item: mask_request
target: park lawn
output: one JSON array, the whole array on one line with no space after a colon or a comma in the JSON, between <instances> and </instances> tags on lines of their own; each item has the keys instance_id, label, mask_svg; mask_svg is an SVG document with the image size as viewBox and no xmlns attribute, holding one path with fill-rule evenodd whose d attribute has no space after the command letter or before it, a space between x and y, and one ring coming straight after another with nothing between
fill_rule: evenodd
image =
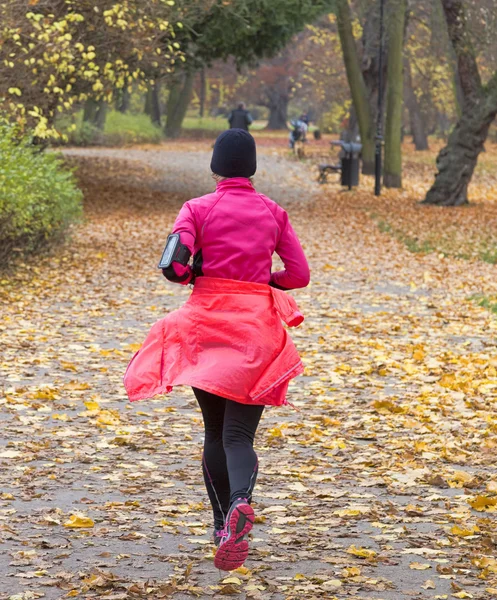
<instances>
[{"instance_id":1,"label":"park lawn","mask_svg":"<svg viewBox=\"0 0 497 600\"><path fill-rule=\"evenodd\" d=\"M381 231L401 241L410 251L418 253L432 253L467 260L480 260L497 265L497 144L488 143L485 153L481 155L469 192L470 204L460 207L439 207L420 204L433 181L436 173L436 156L443 143L436 139L431 145L431 150L424 152L416 152L411 143L405 143L403 149L404 164L403 173L403 190L383 188L381 197L374 196L374 179L368 176L361 176L361 185L350 194L350 202L359 209L365 210L376 223ZM336 194L336 185L331 184L325 192L329 195ZM336 175L329 178L336 182Z\"/></svg>"},{"instance_id":2,"label":"park lawn","mask_svg":"<svg viewBox=\"0 0 497 600\"><path fill-rule=\"evenodd\" d=\"M142 113L124 113L114 110L110 110L107 115L103 132L82 123L83 112L80 110L71 115L64 115L58 119L57 126L60 133L66 137L69 144L80 146L90 145L109 146L122 146L140 144L161 144L165 139L162 128L152 124L149 116ZM183 123L182 138L189 139L214 139L229 127L226 117L199 117L187 116ZM274 140L286 144L288 137L288 130L274 131L265 130L266 120L254 121L250 129L256 139L260 139L267 144L267 140Z\"/></svg>"}]
</instances>

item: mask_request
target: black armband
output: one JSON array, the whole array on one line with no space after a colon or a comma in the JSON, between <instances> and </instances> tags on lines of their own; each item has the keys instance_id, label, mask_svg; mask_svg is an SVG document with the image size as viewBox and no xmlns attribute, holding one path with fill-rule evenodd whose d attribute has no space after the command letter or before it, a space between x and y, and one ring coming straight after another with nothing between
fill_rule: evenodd
<instances>
[{"instance_id":1,"label":"black armband","mask_svg":"<svg viewBox=\"0 0 497 600\"><path fill-rule=\"evenodd\" d=\"M171 268L172 270L172 263L176 262L186 267L191 256L191 253L187 246L181 243L179 234L173 233L168 236L167 243L158 266L158 268L165 270Z\"/></svg>"}]
</instances>

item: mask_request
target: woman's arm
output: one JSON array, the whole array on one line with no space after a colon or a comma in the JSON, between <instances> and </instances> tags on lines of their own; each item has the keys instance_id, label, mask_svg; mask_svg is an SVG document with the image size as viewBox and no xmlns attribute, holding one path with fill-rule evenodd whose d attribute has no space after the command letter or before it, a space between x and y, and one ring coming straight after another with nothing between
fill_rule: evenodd
<instances>
[{"instance_id":1,"label":"woman's arm","mask_svg":"<svg viewBox=\"0 0 497 600\"><path fill-rule=\"evenodd\" d=\"M310 270L304 253L298 238L289 221L287 214L285 212L282 232L277 246L275 250L282 260L284 264L284 270L272 273L270 281L270 285L282 289L287 289L304 288L310 283Z\"/></svg>"},{"instance_id":2,"label":"woman's arm","mask_svg":"<svg viewBox=\"0 0 497 600\"><path fill-rule=\"evenodd\" d=\"M174 224L172 233L178 233L182 244L186 246L192 255L196 237L195 215L187 201L183 206ZM184 266L174 261L169 268L162 270L163 274L169 281L186 285L191 282L194 273L189 265Z\"/></svg>"}]
</instances>

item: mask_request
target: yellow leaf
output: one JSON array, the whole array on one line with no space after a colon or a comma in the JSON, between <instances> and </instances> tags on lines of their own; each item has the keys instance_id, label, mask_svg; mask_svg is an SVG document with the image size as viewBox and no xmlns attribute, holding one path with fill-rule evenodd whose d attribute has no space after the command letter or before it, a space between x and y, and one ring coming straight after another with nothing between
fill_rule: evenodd
<instances>
[{"instance_id":1,"label":"yellow leaf","mask_svg":"<svg viewBox=\"0 0 497 600\"><path fill-rule=\"evenodd\" d=\"M297 581L301 581L306 579L305 575L298 573L292 578Z\"/></svg>"},{"instance_id":2,"label":"yellow leaf","mask_svg":"<svg viewBox=\"0 0 497 600\"><path fill-rule=\"evenodd\" d=\"M94 527L94 521L90 518L81 514L77 513L70 516L69 520L64 523L64 527L69 528L90 528Z\"/></svg>"},{"instance_id":3,"label":"yellow leaf","mask_svg":"<svg viewBox=\"0 0 497 600\"><path fill-rule=\"evenodd\" d=\"M397 414L405 412L403 408L397 405L393 402L389 400L377 400L373 402L373 406L379 414L386 414L390 413Z\"/></svg>"},{"instance_id":4,"label":"yellow leaf","mask_svg":"<svg viewBox=\"0 0 497 600\"><path fill-rule=\"evenodd\" d=\"M224 584L232 584L241 585L242 583L242 582L238 577L234 577L230 576L231 577L228 577L221 582Z\"/></svg>"},{"instance_id":5,"label":"yellow leaf","mask_svg":"<svg viewBox=\"0 0 497 600\"><path fill-rule=\"evenodd\" d=\"M97 420L97 424L111 426L115 426L120 424L120 420L118 415L114 411L106 410L102 410L99 415Z\"/></svg>"},{"instance_id":6,"label":"yellow leaf","mask_svg":"<svg viewBox=\"0 0 497 600\"><path fill-rule=\"evenodd\" d=\"M474 499L468 501L468 502L474 510L483 511L494 512L497 504L497 497L490 497L481 495L477 495Z\"/></svg>"},{"instance_id":7,"label":"yellow leaf","mask_svg":"<svg viewBox=\"0 0 497 600\"><path fill-rule=\"evenodd\" d=\"M464 591L460 591L460 592L451 595L453 596L453 597L462 599L473 598L474 596L470 593Z\"/></svg>"},{"instance_id":8,"label":"yellow leaf","mask_svg":"<svg viewBox=\"0 0 497 600\"><path fill-rule=\"evenodd\" d=\"M472 562L479 568L484 569L488 572L497 574L497 561L495 558L487 557L483 557L480 559L474 559Z\"/></svg>"},{"instance_id":9,"label":"yellow leaf","mask_svg":"<svg viewBox=\"0 0 497 600\"><path fill-rule=\"evenodd\" d=\"M49 388L42 388L38 390L31 396L33 399L46 400L51 400L58 399L57 391L55 389Z\"/></svg>"},{"instance_id":10,"label":"yellow leaf","mask_svg":"<svg viewBox=\"0 0 497 600\"><path fill-rule=\"evenodd\" d=\"M332 513L341 517L348 516L357 516L362 513L360 512L362 511L351 509L344 509L340 510L337 510Z\"/></svg>"},{"instance_id":11,"label":"yellow leaf","mask_svg":"<svg viewBox=\"0 0 497 600\"><path fill-rule=\"evenodd\" d=\"M414 360L419 361L420 361L424 360L425 356L424 350L418 349L414 351L413 356Z\"/></svg>"},{"instance_id":12,"label":"yellow leaf","mask_svg":"<svg viewBox=\"0 0 497 600\"><path fill-rule=\"evenodd\" d=\"M351 545L347 550L346 552L353 555L361 558L365 558L370 559L376 556L378 554L373 550L371 550L360 547L358 549L355 545Z\"/></svg>"},{"instance_id":13,"label":"yellow leaf","mask_svg":"<svg viewBox=\"0 0 497 600\"><path fill-rule=\"evenodd\" d=\"M430 564L415 562L409 564L410 568L410 569L417 570L424 570L432 568Z\"/></svg>"},{"instance_id":14,"label":"yellow leaf","mask_svg":"<svg viewBox=\"0 0 497 600\"><path fill-rule=\"evenodd\" d=\"M99 404L97 402L90 400L89 401L85 401L84 404L87 409L87 410L92 411L99 410L100 408Z\"/></svg>"},{"instance_id":15,"label":"yellow leaf","mask_svg":"<svg viewBox=\"0 0 497 600\"><path fill-rule=\"evenodd\" d=\"M447 482L451 488L461 488L467 483L473 479L472 475L464 471L456 471L447 477Z\"/></svg>"},{"instance_id":16,"label":"yellow leaf","mask_svg":"<svg viewBox=\"0 0 497 600\"><path fill-rule=\"evenodd\" d=\"M72 363L61 360L60 363L61 367L65 370L76 372L78 371L77 367Z\"/></svg>"},{"instance_id":17,"label":"yellow leaf","mask_svg":"<svg viewBox=\"0 0 497 600\"><path fill-rule=\"evenodd\" d=\"M455 525L451 528L450 532L454 535L460 536L461 537L465 537L474 535L480 531L480 529L475 525L470 528L471 529L466 529L462 528L457 525Z\"/></svg>"},{"instance_id":18,"label":"yellow leaf","mask_svg":"<svg viewBox=\"0 0 497 600\"><path fill-rule=\"evenodd\" d=\"M69 416L66 414L65 413L63 414L54 413L53 415L52 413L52 419L63 421L65 422L69 420Z\"/></svg>"},{"instance_id":19,"label":"yellow leaf","mask_svg":"<svg viewBox=\"0 0 497 600\"><path fill-rule=\"evenodd\" d=\"M361 572L361 570L357 567L347 567L342 570L342 575L345 577L351 577L360 576Z\"/></svg>"}]
</instances>

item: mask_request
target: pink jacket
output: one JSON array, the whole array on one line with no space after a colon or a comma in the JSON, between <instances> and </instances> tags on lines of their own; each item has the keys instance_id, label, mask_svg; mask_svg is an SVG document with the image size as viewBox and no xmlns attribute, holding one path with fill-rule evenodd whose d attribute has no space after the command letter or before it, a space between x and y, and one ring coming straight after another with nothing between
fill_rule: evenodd
<instances>
[{"instance_id":1,"label":"pink jacket","mask_svg":"<svg viewBox=\"0 0 497 600\"><path fill-rule=\"evenodd\" d=\"M189 201L184 204L175 222L173 233L179 233L181 242L189 248L193 255L202 250L202 271L205 276L266 284L271 283L283 289L301 288L308 285L310 278L309 268L299 240L290 223L287 212L273 201L256 191L248 178L232 178L220 181L215 192ZM284 263L285 269L271 274L272 256L275 251ZM173 263L176 274L181 277L192 268ZM186 284L191 280L191 275L181 283Z\"/></svg>"},{"instance_id":2,"label":"pink jacket","mask_svg":"<svg viewBox=\"0 0 497 600\"><path fill-rule=\"evenodd\" d=\"M124 382L130 400L134 401L169 392L177 385L189 385L244 404L279 405L286 404L286 393L290 380L303 372L303 364L289 335L282 325L282 320L292 327L300 324L304 319L293 298L284 292L264 284L200 277L196 282L191 296L185 304L153 325L140 350L134 355L125 373Z\"/></svg>"}]
</instances>

